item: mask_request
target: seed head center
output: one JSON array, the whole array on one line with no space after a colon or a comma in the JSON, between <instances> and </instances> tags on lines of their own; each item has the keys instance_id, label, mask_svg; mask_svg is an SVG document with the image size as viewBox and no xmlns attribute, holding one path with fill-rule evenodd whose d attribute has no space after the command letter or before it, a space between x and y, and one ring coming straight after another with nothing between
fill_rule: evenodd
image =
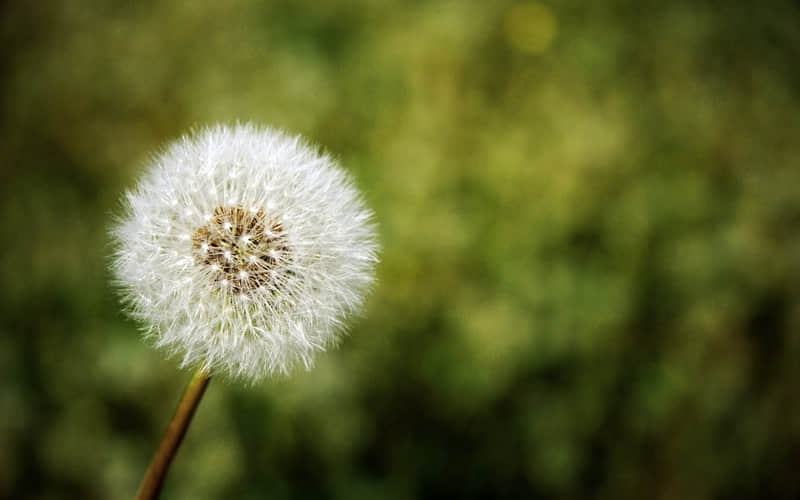
<instances>
[{"instance_id":1,"label":"seed head center","mask_svg":"<svg viewBox=\"0 0 800 500\"><path fill-rule=\"evenodd\" d=\"M277 286L278 267L287 262L289 250L286 244L286 235L281 222L268 218L262 209L248 210L241 207L229 207L219 206L214 209L209 222L196 230L192 237L192 248L196 264L207 267L213 280L220 288L235 294L252 291L265 286L275 290Z\"/></svg>"}]
</instances>

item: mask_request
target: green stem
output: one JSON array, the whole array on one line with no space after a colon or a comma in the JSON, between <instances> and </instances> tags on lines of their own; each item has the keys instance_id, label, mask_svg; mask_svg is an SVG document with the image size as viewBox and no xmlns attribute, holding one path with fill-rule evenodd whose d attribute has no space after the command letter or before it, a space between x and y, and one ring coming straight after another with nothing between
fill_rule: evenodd
<instances>
[{"instance_id":1,"label":"green stem","mask_svg":"<svg viewBox=\"0 0 800 500\"><path fill-rule=\"evenodd\" d=\"M161 490L170 465L185 435L192 418L210 380L210 376L200 368L194 375L187 387L164 434L161 442L140 485L136 500L148 500L157 498Z\"/></svg>"}]
</instances>

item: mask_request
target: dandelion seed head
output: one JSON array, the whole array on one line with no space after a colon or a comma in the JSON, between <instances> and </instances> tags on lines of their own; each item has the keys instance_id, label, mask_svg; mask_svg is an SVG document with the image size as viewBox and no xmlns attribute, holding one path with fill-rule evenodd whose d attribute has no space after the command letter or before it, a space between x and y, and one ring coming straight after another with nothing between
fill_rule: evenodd
<instances>
[{"instance_id":1,"label":"dandelion seed head","mask_svg":"<svg viewBox=\"0 0 800 500\"><path fill-rule=\"evenodd\" d=\"M116 247L112 269L132 315L141 321L152 343L182 360L182 365L194 365L233 377L253 381L279 373L287 373L297 366L311 367L316 353L338 342L347 316L359 311L373 279L377 245L372 217L349 177L334 161L300 139L272 129L248 125L214 126L172 143L151 161L138 185L124 196L124 211L113 230Z\"/></svg>"}]
</instances>

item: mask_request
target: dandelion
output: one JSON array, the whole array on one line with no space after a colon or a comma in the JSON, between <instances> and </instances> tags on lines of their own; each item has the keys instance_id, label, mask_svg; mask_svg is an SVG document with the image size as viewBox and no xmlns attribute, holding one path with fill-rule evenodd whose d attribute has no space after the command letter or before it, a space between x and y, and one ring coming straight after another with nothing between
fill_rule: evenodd
<instances>
[{"instance_id":1,"label":"dandelion","mask_svg":"<svg viewBox=\"0 0 800 500\"><path fill-rule=\"evenodd\" d=\"M186 420L173 445L176 449L211 373L252 382L277 374L287 374L298 366L310 368L317 352L338 343L347 316L359 310L372 280L377 248L371 213L365 206L348 175L329 157L313 149L300 138L250 124L212 127L176 141L155 157L138 185L125 195L125 211L112 232L117 245L112 269L130 313L143 323L146 335L158 347L179 358L181 365L199 369L175 415Z\"/></svg>"},{"instance_id":2,"label":"dandelion","mask_svg":"<svg viewBox=\"0 0 800 500\"><path fill-rule=\"evenodd\" d=\"M133 316L141 320L154 344L181 358L181 364L252 381L277 373L288 373L297 363L309 368L315 353L337 342L346 315L357 310L372 279L376 245L371 217L347 175L328 157L315 152L299 138L250 125L232 127L216 126L175 142L156 158L137 187L126 195L126 213L113 232L118 245L113 269Z\"/></svg>"}]
</instances>

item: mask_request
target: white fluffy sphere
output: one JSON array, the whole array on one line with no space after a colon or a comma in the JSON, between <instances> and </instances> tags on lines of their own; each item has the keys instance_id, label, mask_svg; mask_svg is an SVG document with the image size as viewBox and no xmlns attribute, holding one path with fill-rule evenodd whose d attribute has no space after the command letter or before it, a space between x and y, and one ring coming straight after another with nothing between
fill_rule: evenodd
<instances>
[{"instance_id":1,"label":"white fluffy sphere","mask_svg":"<svg viewBox=\"0 0 800 500\"><path fill-rule=\"evenodd\" d=\"M329 157L313 149L302 140L279 131L248 125L214 126L174 142L152 160L140 183L126 195L124 213L113 230L116 247L112 269L133 316L141 320L156 345L181 358L183 365L197 365L213 372L253 381L277 373L288 373L297 363L309 368L316 352L336 343L347 315L358 310L373 279L377 245L371 210L367 209L348 175Z\"/></svg>"}]
</instances>

